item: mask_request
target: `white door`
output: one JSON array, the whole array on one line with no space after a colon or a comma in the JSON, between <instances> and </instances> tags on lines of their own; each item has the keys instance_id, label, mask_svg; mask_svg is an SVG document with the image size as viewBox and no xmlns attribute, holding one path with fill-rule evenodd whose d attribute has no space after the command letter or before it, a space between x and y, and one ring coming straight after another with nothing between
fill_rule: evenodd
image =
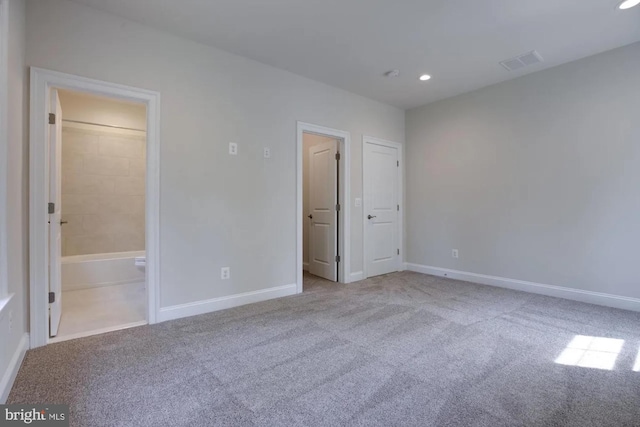
<instances>
[{"instance_id":1,"label":"white door","mask_svg":"<svg viewBox=\"0 0 640 427\"><path fill-rule=\"evenodd\" d=\"M50 337L57 335L61 317L61 225L61 167L62 145L62 111L57 91L53 89L51 95L50 112L55 115L55 123L49 125L49 159L50 163L49 178L49 202L53 204L53 212L49 216L49 284L50 300L53 299L49 306L50 326Z\"/></svg>"},{"instance_id":2,"label":"white door","mask_svg":"<svg viewBox=\"0 0 640 427\"><path fill-rule=\"evenodd\" d=\"M338 196L337 192L338 180L337 140L312 146L309 150L309 213L308 217L310 222L309 231L309 273L333 281L337 281L337 213Z\"/></svg>"},{"instance_id":3,"label":"white door","mask_svg":"<svg viewBox=\"0 0 640 427\"><path fill-rule=\"evenodd\" d=\"M365 253L366 275L370 277L397 271L400 269L399 242L399 186L400 182L399 163L399 148L367 142L363 146L364 190L365 237L366 241Z\"/></svg>"}]
</instances>

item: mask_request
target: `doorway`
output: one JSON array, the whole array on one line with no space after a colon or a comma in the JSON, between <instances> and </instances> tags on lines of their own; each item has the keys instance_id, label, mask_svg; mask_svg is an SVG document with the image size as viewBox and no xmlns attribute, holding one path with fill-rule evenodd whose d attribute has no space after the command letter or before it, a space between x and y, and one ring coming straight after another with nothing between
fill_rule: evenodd
<instances>
[{"instance_id":1,"label":"doorway","mask_svg":"<svg viewBox=\"0 0 640 427\"><path fill-rule=\"evenodd\" d=\"M51 111L55 111L51 117L49 138L51 215L49 224L50 308L49 336L54 342L119 329L146 324L145 243L146 106L142 104L76 91L51 88Z\"/></svg>"},{"instance_id":2,"label":"doorway","mask_svg":"<svg viewBox=\"0 0 640 427\"><path fill-rule=\"evenodd\" d=\"M364 229L364 266L365 278L381 275L402 270L402 260L401 249L403 245L403 184L402 180L403 172L402 145L397 143L366 136L363 139L363 182L364 202L363 217Z\"/></svg>"},{"instance_id":3,"label":"doorway","mask_svg":"<svg viewBox=\"0 0 640 427\"><path fill-rule=\"evenodd\" d=\"M156 322L158 307L157 277L158 231L158 162L159 94L153 92L40 69L31 68L30 196L31 348L48 343Z\"/></svg>"},{"instance_id":4,"label":"doorway","mask_svg":"<svg viewBox=\"0 0 640 427\"><path fill-rule=\"evenodd\" d=\"M296 273L298 294L303 291L303 270L332 282L348 283L350 274L350 208L349 204L350 166L350 133L312 124L298 122L297 153L297 216L298 232Z\"/></svg>"},{"instance_id":5,"label":"doorway","mask_svg":"<svg viewBox=\"0 0 640 427\"><path fill-rule=\"evenodd\" d=\"M339 186L339 170L340 156L337 138L320 135L304 133L303 138L304 159L303 164L303 208L305 217L303 225L303 262L304 270L313 275L333 282L337 282L338 268L340 262L339 241Z\"/></svg>"}]
</instances>

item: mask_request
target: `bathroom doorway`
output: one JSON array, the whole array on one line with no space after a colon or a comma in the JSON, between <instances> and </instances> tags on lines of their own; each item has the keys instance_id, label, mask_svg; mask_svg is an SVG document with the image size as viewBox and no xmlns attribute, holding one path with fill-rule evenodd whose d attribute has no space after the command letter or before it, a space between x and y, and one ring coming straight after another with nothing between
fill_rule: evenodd
<instances>
[{"instance_id":1,"label":"bathroom doorway","mask_svg":"<svg viewBox=\"0 0 640 427\"><path fill-rule=\"evenodd\" d=\"M158 229L158 159L159 93L33 68L32 72L31 149L31 295L31 347L155 322L158 309L157 277Z\"/></svg>"},{"instance_id":2,"label":"bathroom doorway","mask_svg":"<svg viewBox=\"0 0 640 427\"><path fill-rule=\"evenodd\" d=\"M50 166L51 200L55 201L50 225L50 284L52 291L49 334L54 342L122 328L146 324L145 255L146 105L77 91L51 88L51 107L57 109L49 123L56 129L50 133Z\"/></svg>"}]
</instances>

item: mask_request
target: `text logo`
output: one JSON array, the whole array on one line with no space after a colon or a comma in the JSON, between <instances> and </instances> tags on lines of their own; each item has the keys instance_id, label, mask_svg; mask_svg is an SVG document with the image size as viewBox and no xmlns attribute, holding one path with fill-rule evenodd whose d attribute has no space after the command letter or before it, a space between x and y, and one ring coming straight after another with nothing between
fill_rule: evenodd
<instances>
[{"instance_id":1,"label":"text logo","mask_svg":"<svg viewBox=\"0 0 640 427\"><path fill-rule=\"evenodd\" d=\"M0 427L25 426L52 427L69 427L69 405L0 405Z\"/></svg>"}]
</instances>

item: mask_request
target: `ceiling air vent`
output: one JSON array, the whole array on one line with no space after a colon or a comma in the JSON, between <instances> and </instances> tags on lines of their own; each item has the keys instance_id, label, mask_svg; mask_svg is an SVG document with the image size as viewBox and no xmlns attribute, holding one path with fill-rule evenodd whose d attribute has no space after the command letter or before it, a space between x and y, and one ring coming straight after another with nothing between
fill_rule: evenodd
<instances>
[{"instance_id":1,"label":"ceiling air vent","mask_svg":"<svg viewBox=\"0 0 640 427\"><path fill-rule=\"evenodd\" d=\"M500 63L503 67L509 71L513 71L535 64L543 62L543 58L536 50L529 52L507 60L501 61Z\"/></svg>"}]
</instances>

